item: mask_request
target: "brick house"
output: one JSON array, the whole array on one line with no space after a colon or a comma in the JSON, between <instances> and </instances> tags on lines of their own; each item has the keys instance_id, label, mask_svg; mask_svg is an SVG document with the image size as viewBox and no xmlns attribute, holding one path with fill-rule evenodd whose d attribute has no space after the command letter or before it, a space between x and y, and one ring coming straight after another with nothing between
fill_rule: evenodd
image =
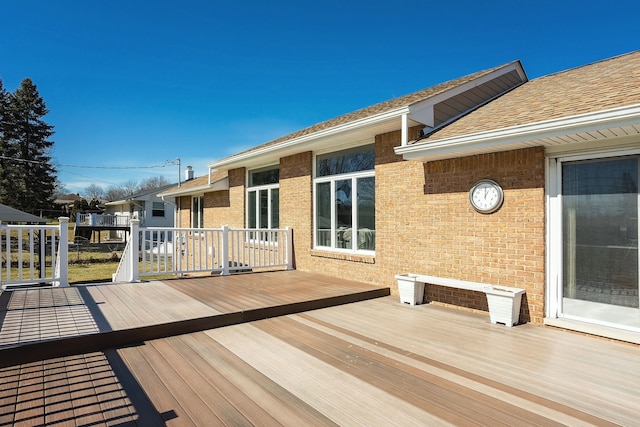
<instances>
[{"instance_id":1,"label":"brick house","mask_svg":"<svg viewBox=\"0 0 640 427\"><path fill-rule=\"evenodd\" d=\"M164 193L177 198L177 226L293 228L295 268L395 287L394 275L409 272L526 289L519 321L556 326L640 343L638 235L640 140L640 52L635 52L529 81L519 61L467 76L329 120L210 164L210 174ZM485 294L430 285L425 288L426 300L453 307L486 312ZM492 179L503 193L500 204L487 213L471 205L470 190L481 179Z\"/></svg>"}]
</instances>

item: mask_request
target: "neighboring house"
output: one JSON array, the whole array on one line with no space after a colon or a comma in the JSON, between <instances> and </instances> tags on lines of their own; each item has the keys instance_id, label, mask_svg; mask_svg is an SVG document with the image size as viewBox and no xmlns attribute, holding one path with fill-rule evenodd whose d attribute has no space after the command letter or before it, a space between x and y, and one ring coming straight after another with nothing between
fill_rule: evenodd
<instances>
[{"instance_id":1,"label":"neighboring house","mask_svg":"<svg viewBox=\"0 0 640 427\"><path fill-rule=\"evenodd\" d=\"M207 200L210 208L216 207L219 208L224 206L224 203L228 203L228 196L229 183L226 170L195 178L191 178L187 175L187 180L179 185L169 188L157 195L162 198L168 198L175 200L174 205L176 210L175 217L175 227L186 227L205 228L204 218L205 200L205 194L207 194ZM210 223L206 227L213 227Z\"/></svg>"},{"instance_id":2,"label":"neighboring house","mask_svg":"<svg viewBox=\"0 0 640 427\"><path fill-rule=\"evenodd\" d=\"M174 227L174 215L173 198L162 198L158 195L163 191L176 185L172 184L150 190L143 191L132 195L124 199L104 203L104 214L117 216L121 218L120 224L128 224L130 219L140 219L140 226L153 227Z\"/></svg>"},{"instance_id":3,"label":"neighboring house","mask_svg":"<svg viewBox=\"0 0 640 427\"><path fill-rule=\"evenodd\" d=\"M293 228L295 268L345 278L395 286L394 275L408 272L461 280L526 288L520 321L546 324L640 343L640 318L638 233L640 148L640 52L635 52L529 81L519 61L461 78L329 120L210 164L211 173L192 187L171 188L163 194L175 196L180 226ZM428 301L475 310L487 310L484 294L429 285L426 291ZM481 206L492 200L490 191L483 189L473 198L469 191L483 178L497 183L497 206Z\"/></svg>"},{"instance_id":4,"label":"neighboring house","mask_svg":"<svg viewBox=\"0 0 640 427\"><path fill-rule=\"evenodd\" d=\"M30 214L8 206L0 203L0 223L5 224L45 224L46 220L37 216Z\"/></svg>"},{"instance_id":5,"label":"neighboring house","mask_svg":"<svg viewBox=\"0 0 640 427\"><path fill-rule=\"evenodd\" d=\"M83 200L79 194L69 193L60 196L54 200L54 204L60 208L60 215L68 217L71 213L75 202Z\"/></svg>"}]
</instances>

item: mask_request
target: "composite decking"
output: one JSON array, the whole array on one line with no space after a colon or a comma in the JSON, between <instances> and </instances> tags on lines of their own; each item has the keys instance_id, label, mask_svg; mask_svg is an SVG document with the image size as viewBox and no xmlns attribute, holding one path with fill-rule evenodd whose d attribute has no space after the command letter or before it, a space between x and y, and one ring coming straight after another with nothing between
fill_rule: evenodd
<instances>
[{"instance_id":1,"label":"composite decking","mask_svg":"<svg viewBox=\"0 0 640 427\"><path fill-rule=\"evenodd\" d=\"M393 297L383 297L314 309L304 306L290 314L282 312L288 298L308 294L302 305L328 297L318 286L291 288L280 295L269 290L294 277L323 281L323 276L278 274L232 276L219 283L209 278L151 283L167 294L147 302L134 284L111 291L109 286L86 287L96 306L88 311L104 315L95 321L97 328L117 329L133 323L142 331L156 323L184 322L183 311L190 311L190 316L211 316L211 310L222 314L245 310L249 316L237 324L166 336L109 348L29 361L0 369L0 425L289 425L420 426L429 425L551 426L558 425L640 425L640 347L547 328L521 324L512 328L490 324L489 317L430 305L404 306ZM120 312L115 308L124 302L133 308ZM272 315L257 317L260 306ZM159 314L154 309L164 300ZM256 303L261 292L265 299Z\"/></svg>"},{"instance_id":2,"label":"composite decking","mask_svg":"<svg viewBox=\"0 0 640 427\"><path fill-rule=\"evenodd\" d=\"M56 288L20 290L0 294L0 367L52 357L126 345L144 340L197 331L377 297L389 295L389 288L293 270L224 276L214 276L136 283L105 284Z\"/></svg>"}]
</instances>

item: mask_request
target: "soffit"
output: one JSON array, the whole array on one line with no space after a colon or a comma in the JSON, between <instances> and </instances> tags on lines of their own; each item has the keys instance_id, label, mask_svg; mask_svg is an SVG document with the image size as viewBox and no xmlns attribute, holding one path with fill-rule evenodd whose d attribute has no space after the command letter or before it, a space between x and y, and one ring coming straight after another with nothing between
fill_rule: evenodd
<instances>
[{"instance_id":1,"label":"soffit","mask_svg":"<svg viewBox=\"0 0 640 427\"><path fill-rule=\"evenodd\" d=\"M404 160L430 161L541 146L546 147L547 151L566 150L573 146L578 147L584 145L599 145L603 148L608 146L636 144L640 144L640 104L631 106L622 107L609 110L572 116L491 131L413 144L395 149L396 154L403 155Z\"/></svg>"}]
</instances>

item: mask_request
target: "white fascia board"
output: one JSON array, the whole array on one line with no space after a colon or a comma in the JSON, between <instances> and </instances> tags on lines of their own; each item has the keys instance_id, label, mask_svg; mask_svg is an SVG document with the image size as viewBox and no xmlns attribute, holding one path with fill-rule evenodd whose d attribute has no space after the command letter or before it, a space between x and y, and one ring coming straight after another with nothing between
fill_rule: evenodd
<instances>
[{"instance_id":1,"label":"white fascia board","mask_svg":"<svg viewBox=\"0 0 640 427\"><path fill-rule=\"evenodd\" d=\"M174 191L166 192L160 194L161 198L168 197L176 197L194 194L198 193L218 191L225 190L229 190L229 181L228 177L227 177L220 180L216 181L211 184L205 184L200 186L187 188L188 189L178 189Z\"/></svg>"},{"instance_id":2,"label":"white fascia board","mask_svg":"<svg viewBox=\"0 0 640 427\"><path fill-rule=\"evenodd\" d=\"M496 151L506 147L525 146L529 141L555 137L572 134L602 130L609 128L640 125L640 104L634 105L539 122L472 134L438 140L431 140L403 147L394 147L395 154L402 155L405 160L453 157L457 153L472 151Z\"/></svg>"},{"instance_id":3,"label":"white fascia board","mask_svg":"<svg viewBox=\"0 0 640 427\"><path fill-rule=\"evenodd\" d=\"M409 113L409 107L402 107L387 112L357 120L296 138L284 141L283 142L252 150L243 154L234 155L221 160L213 162L207 166L212 169L229 169L235 165L239 165L249 160L274 154L294 147L298 150L303 151L309 146L315 144L314 149L322 148L318 141L327 138L333 137L345 133L381 123L387 121L398 119L398 128L400 128L400 120L402 115Z\"/></svg>"}]
</instances>

